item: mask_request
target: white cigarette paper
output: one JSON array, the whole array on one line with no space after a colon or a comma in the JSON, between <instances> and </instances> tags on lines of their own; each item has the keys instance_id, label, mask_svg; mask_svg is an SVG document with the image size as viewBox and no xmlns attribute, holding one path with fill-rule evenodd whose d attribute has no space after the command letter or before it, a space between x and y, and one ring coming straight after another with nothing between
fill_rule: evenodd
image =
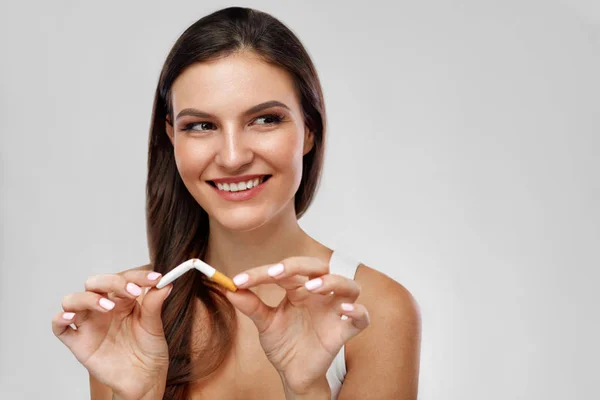
<instances>
[{"instance_id":1,"label":"white cigarette paper","mask_svg":"<svg viewBox=\"0 0 600 400\"><path fill-rule=\"evenodd\" d=\"M233 292L237 291L237 287L231 279L225 275L217 271L213 267L198 259L190 259L179 265L165 275L163 277L156 286L156 288L161 289L181 276L191 269L195 268L217 283Z\"/></svg>"}]
</instances>

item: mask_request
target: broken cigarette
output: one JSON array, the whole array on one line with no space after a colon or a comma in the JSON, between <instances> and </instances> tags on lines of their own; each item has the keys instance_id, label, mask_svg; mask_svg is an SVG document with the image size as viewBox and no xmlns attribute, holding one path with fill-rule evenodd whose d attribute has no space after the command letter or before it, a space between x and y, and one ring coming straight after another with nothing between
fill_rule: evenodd
<instances>
[{"instance_id":1,"label":"broken cigarette","mask_svg":"<svg viewBox=\"0 0 600 400\"><path fill-rule=\"evenodd\" d=\"M194 258L186 261L176 267L163 276L156 286L159 290L160 289L169 284L190 270L194 268L198 270L215 282L216 282L225 288L233 292L237 291L237 287L231 279L217 270L199 259Z\"/></svg>"}]
</instances>

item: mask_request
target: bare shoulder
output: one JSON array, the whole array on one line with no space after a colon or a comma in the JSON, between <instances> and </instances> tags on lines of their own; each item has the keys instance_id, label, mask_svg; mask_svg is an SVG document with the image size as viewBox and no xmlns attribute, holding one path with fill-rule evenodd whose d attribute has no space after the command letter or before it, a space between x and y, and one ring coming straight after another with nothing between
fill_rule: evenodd
<instances>
[{"instance_id":1,"label":"bare shoulder","mask_svg":"<svg viewBox=\"0 0 600 400\"><path fill-rule=\"evenodd\" d=\"M355 275L355 280L361 288L360 302L371 306L374 311L391 311L400 316L410 319L420 318L418 303L409 290L400 283L379 270L360 263Z\"/></svg>"},{"instance_id":2,"label":"bare shoulder","mask_svg":"<svg viewBox=\"0 0 600 400\"><path fill-rule=\"evenodd\" d=\"M412 293L400 283L379 270L360 263L355 275L355 280L362 290L356 302L365 306L369 312L370 324L365 330L347 342L345 355L347 370L346 378L339 398L344 400L363 398L416 398L418 382L421 335L421 317L418 304ZM364 385L364 382L377 382L377 385Z\"/></svg>"}]
</instances>

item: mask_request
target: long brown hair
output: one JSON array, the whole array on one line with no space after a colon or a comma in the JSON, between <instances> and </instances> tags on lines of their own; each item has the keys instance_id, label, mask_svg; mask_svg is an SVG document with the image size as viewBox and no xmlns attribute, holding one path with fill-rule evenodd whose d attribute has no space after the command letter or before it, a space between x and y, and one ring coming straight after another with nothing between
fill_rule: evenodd
<instances>
[{"instance_id":1,"label":"long brown hair","mask_svg":"<svg viewBox=\"0 0 600 400\"><path fill-rule=\"evenodd\" d=\"M194 199L182 182L175 163L173 147L167 135L165 125L166 117L173 121L171 97L171 88L174 81L183 70L192 64L226 56L236 52L250 50L262 57L264 61L285 68L293 79L302 110L305 124L314 135L314 147L303 157L303 175L295 197L296 214L299 219L309 206L318 187L323 163L325 136L325 108L321 85L315 68L306 50L291 30L269 14L249 8L229 7L203 17L186 29L174 44L163 66L156 89L149 140L148 168L146 192L146 212L148 244L151 264L154 270L164 274L183 261L192 257L204 259L209 235L208 214ZM194 270L187 273L194 276L175 281L173 291L163 306L162 316L170 357L165 399L185 399L189 394L189 383L208 375L217 369L231 348L235 332L235 313L230 301L203 275ZM194 354L193 324L196 298L204 304L211 322L202 336L207 338L201 354Z\"/></svg>"}]
</instances>

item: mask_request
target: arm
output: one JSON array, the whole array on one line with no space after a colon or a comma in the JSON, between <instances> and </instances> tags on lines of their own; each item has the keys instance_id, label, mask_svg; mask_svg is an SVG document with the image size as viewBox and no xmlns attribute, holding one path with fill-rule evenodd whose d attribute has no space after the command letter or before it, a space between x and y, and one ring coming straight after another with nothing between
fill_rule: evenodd
<instances>
[{"instance_id":1,"label":"arm","mask_svg":"<svg viewBox=\"0 0 600 400\"><path fill-rule=\"evenodd\" d=\"M339 395L339 400L370 399L390 399L417 400L421 335L421 319L417 303L409 292L399 283L378 271L361 265L354 279L361 284L361 294L357 302L365 304L369 310L371 325L363 332L346 343L347 374Z\"/></svg>"},{"instance_id":2,"label":"arm","mask_svg":"<svg viewBox=\"0 0 600 400\"><path fill-rule=\"evenodd\" d=\"M98 382L92 375L89 375L90 391L90 400L112 400L113 394L111 388Z\"/></svg>"},{"instance_id":3,"label":"arm","mask_svg":"<svg viewBox=\"0 0 600 400\"><path fill-rule=\"evenodd\" d=\"M90 387L90 400L121 400L120 398L113 394L112 389L96 380L92 375L89 375Z\"/></svg>"}]
</instances>

